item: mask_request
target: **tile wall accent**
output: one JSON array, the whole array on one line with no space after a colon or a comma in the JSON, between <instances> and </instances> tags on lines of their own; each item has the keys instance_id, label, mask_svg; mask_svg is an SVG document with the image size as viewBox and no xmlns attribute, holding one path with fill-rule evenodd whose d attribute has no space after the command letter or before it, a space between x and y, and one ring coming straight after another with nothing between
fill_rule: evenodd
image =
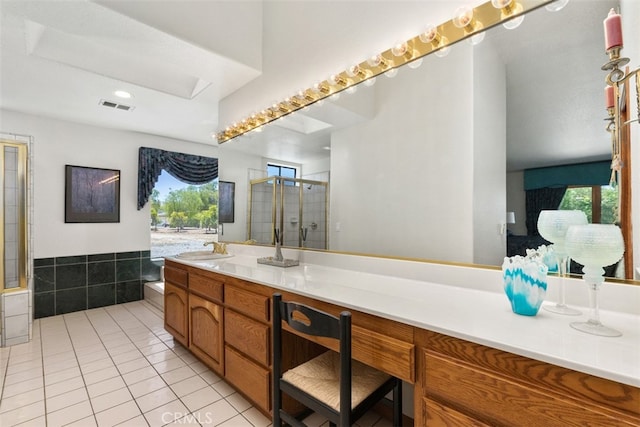
<instances>
[{"instance_id":1,"label":"tile wall accent","mask_svg":"<svg viewBox=\"0 0 640 427\"><path fill-rule=\"evenodd\" d=\"M160 265L150 259L150 251L124 252L34 259L34 317L39 318L106 306L143 299L143 286L145 282L160 280Z\"/></svg>"},{"instance_id":2,"label":"tile wall accent","mask_svg":"<svg viewBox=\"0 0 640 427\"><path fill-rule=\"evenodd\" d=\"M27 289L22 289L24 290L8 292L0 294L0 316L1 320L0 347L10 346L29 342L30 338L30 323L32 316L31 291Z\"/></svg>"}]
</instances>

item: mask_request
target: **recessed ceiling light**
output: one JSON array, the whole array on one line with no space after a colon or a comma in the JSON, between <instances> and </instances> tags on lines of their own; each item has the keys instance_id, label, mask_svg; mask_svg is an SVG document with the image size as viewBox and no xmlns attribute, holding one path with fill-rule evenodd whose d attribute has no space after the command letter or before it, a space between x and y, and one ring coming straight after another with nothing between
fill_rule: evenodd
<instances>
[{"instance_id":1,"label":"recessed ceiling light","mask_svg":"<svg viewBox=\"0 0 640 427\"><path fill-rule=\"evenodd\" d=\"M331 147L329 146L323 146L325 147L321 147L326 150L331 150Z\"/></svg>"},{"instance_id":2,"label":"recessed ceiling light","mask_svg":"<svg viewBox=\"0 0 640 427\"><path fill-rule=\"evenodd\" d=\"M114 92L114 96L115 95L121 98L127 99L132 98L132 96L129 92L121 90L118 90Z\"/></svg>"}]
</instances>

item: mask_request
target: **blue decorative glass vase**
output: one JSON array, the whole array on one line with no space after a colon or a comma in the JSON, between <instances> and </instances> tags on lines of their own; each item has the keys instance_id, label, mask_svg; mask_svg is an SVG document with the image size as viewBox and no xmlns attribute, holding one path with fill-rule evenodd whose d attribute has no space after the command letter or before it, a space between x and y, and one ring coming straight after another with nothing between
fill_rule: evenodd
<instances>
[{"instance_id":1,"label":"blue decorative glass vase","mask_svg":"<svg viewBox=\"0 0 640 427\"><path fill-rule=\"evenodd\" d=\"M517 314L529 316L535 316L538 312L541 305L546 295L548 267L538 257L532 258L517 256L505 258L502 267L505 292L511 304L512 311Z\"/></svg>"}]
</instances>

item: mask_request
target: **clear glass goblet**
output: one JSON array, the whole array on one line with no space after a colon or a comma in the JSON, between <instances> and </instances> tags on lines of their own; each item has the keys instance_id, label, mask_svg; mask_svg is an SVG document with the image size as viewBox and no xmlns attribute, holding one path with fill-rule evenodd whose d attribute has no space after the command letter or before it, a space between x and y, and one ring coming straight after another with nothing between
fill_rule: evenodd
<instances>
[{"instance_id":1,"label":"clear glass goblet","mask_svg":"<svg viewBox=\"0 0 640 427\"><path fill-rule=\"evenodd\" d=\"M547 240L552 242L558 266L558 272L560 280L558 301L556 305L545 305L543 308L548 311L565 315L580 315L581 311L567 306L566 302L565 287L565 281L568 271L569 259L565 247L565 236L569 227L573 225L583 225L588 223L587 218L584 212L576 210L542 210L539 215L537 224L540 235Z\"/></svg>"},{"instance_id":2,"label":"clear glass goblet","mask_svg":"<svg viewBox=\"0 0 640 427\"><path fill-rule=\"evenodd\" d=\"M619 331L603 325L600 321L598 299L598 291L604 280L604 271L603 267L611 265L619 261L624 253L624 243L621 231L618 226L611 224L590 224L586 225L571 226L566 235L566 247L569 254L577 262L583 264L584 280L589 287L590 317L587 322L573 322L569 325L578 330L595 335L614 337L623 335Z\"/></svg>"}]
</instances>

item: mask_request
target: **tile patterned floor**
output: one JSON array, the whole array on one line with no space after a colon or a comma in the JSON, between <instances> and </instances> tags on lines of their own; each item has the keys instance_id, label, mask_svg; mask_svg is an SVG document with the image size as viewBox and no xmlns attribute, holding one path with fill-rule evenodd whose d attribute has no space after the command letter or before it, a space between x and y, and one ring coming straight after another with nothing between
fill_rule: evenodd
<instances>
[{"instance_id":1,"label":"tile patterned floor","mask_svg":"<svg viewBox=\"0 0 640 427\"><path fill-rule=\"evenodd\" d=\"M0 427L19 426L49 427L66 426L129 426L133 427L174 425L240 427L261 427L270 425L270 421L234 390L174 340L163 328L162 313L144 301L129 303L34 320L33 339L30 343L0 349ZM389 422L370 412L359 421L359 427L389 427ZM326 426L329 422L316 415L312 415L304 421L312 427Z\"/></svg>"}]
</instances>

